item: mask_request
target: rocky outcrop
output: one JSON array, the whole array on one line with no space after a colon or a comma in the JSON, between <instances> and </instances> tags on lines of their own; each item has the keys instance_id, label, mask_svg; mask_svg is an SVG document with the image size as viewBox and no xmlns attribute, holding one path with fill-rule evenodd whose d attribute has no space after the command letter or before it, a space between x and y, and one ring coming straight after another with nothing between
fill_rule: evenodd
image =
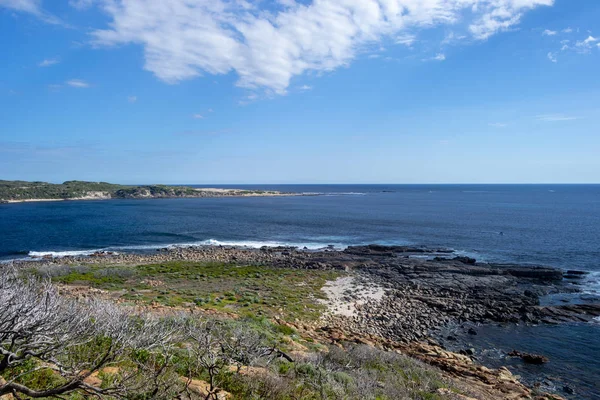
<instances>
[{"instance_id":1,"label":"rocky outcrop","mask_svg":"<svg viewBox=\"0 0 600 400\"><path fill-rule=\"evenodd\" d=\"M513 350L507 354L508 356L521 358L525 363L530 364L539 365L547 363L549 360L548 358L542 355L533 354L527 353L523 353L519 351L515 350Z\"/></svg>"},{"instance_id":2,"label":"rocky outcrop","mask_svg":"<svg viewBox=\"0 0 600 400\"><path fill-rule=\"evenodd\" d=\"M504 270L509 274L516 277L533 279L545 281L561 281L563 278L563 272L558 269L540 266L522 266L511 264L491 264L490 267L497 268Z\"/></svg>"},{"instance_id":3,"label":"rocky outcrop","mask_svg":"<svg viewBox=\"0 0 600 400\"><path fill-rule=\"evenodd\" d=\"M541 321L542 322L551 324L555 324L567 322L590 322L592 319L600 317L600 304L573 304L571 305L546 306L537 308L537 313Z\"/></svg>"},{"instance_id":4,"label":"rocky outcrop","mask_svg":"<svg viewBox=\"0 0 600 400\"><path fill-rule=\"evenodd\" d=\"M42 259L37 262L14 262L24 267L45 264L101 263L122 264L157 263L175 260L245 264L254 265L258 264L284 268L315 269L328 269L351 273L360 279L365 279L383 289L385 293L381 299L368 299L357 306L357 313L351 317L339 318L334 315L325 317L351 332L363 332L398 341L408 342L423 339L438 328L452 323L473 322L479 323L496 322L553 322L589 320L599 314L595 307L581 306L540 307L538 299L542 294L563 290L561 270L545 267L533 267L498 264L473 263L472 259L440 257L441 249L426 250L416 247L371 245L351 247L342 252L328 248L321 251L310 251L287 247L254 249L213 246L163 249L149 255L97 253L92 257L67 257L59 259ZM346 296L352 298L357 296L350 291Z\"/></svg>"},{"instance_id":5,"label":"rocky outcrop","mask_svg":"<svg viewBox=\"0 0 600 400\"><path fill-rule=\"evenodd\" d=\"M328 325L316 330L306 330L301 326L292 324L303 336L312 338L316 341L342 346L348 343L364 344L410 356L439 369L459 388L467 388L470 397L456 397L463 400L468 399L503 400L531 399L540 400L565 400L557 395L536 393L519 381L518 377L514 375L506 368L491 369L475 363L469 356L447 351L434 341L430 340L407 343L398 342L374 335L355 333L351 333L332 325Z\"/></svg>"}]
</instances>

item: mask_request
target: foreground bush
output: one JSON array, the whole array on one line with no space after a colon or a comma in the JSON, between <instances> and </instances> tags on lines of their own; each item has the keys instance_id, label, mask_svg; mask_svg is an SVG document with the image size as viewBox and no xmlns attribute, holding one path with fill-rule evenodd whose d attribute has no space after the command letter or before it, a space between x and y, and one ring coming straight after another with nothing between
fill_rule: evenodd
<instances>
[{"instance_id":1,"label":"foreground bush","mask_svg":"<svg viewBox=\"0 0 600 400\"><path fill-rule=\"evenodd\" d=\"M17 271L9 269L0 274L0 395L11 394L16 398L37 398L176 399L224 399L322 400L329 399L442 399L437 390L447 385L435 371L407 357L362 345L343 349L304 342L306 347L292 341L300 339L292 328L271 323L267 318L250 318L241 320L195 319L188 317L155 318L132 314L114 304L97 300L77 301L60 295L51 283L34 275L21 277ZM293 350L299 347L305 350L287 354L287 345Z\"/></svg>"},{"instance_id":2,"label":"foreground bush","mask_svg":"<svg viewBox=\"0 0 600 400\"><path fill-rule=\"evenodd\" d=\"M0 384L0 394L22 394L34 398L57 396L76 391L92 395L115 396L130 396L135 393L145 397L158 397L169 398L179 384L177 377L169 369L169 355L178 331L178 322L130 315L111 303L97 301L79 302L60 296L56 290L49 282L35 278L21 279L15 270L4 270L0 278L0 374L4 379Z\"/></svg>"}]
</instances>

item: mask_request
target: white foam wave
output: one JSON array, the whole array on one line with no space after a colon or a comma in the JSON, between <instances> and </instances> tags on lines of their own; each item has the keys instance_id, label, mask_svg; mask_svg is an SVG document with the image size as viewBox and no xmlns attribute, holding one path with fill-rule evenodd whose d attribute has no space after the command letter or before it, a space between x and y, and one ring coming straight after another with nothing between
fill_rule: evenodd
<instances>
[{"instance_id":1,"label":"white foam wave","mask_svg":"<svg viewBox=\"0 0 600 400\"><path fill-rule=\"evenodd\" d=\"M583 287L583 294L595 296L600 296L600 272L594 271L585 276L580 285Z\"/></svg>"},{"instance_id":2,"label":"white foam wave","mask_svg":"<svg viewBox=\"0 0 600 400\"><path fill-rule=\"evenodd\" d=\"M304 242L292 242L270 241L249 241L245 240L237 241L224 241L213 239L209 239L203 241L190 243L176 244L170 245L165 247L171 247L178 248L176 247L210 246L226 246L252 248L271 247L292 247L305 248L312 250L323 249L332 246L336 249L345 249L347 246L341 243L326 243Z\"/></svg>"},{"instance_id":3,"label":"white foam wave","mask_svg":"<svg viewBox=\"0 0 600 400\"><path fill-rule=\"evenodd\" d=\"M72 256L88 256L97 252L104 251L111 251L104 249L94 249L92 250L65 251L31 251L28 253L29 257L49 257L58 258Z\"/></svg>"},{"instance_id":4,"label":"white foam wave","mask_svg":"<svg viewBox=\"0 0 600 400\"><path fill-rule=\"evenodd\" d=\"M29 258L53 257L53 258L89 256L95 253L104 251L118 254L118 252L132 252L142 250L155 250L163 248L167 248L171 249L176 248L191 247L214 246L224 246L250 248L273 247L291 247L306 248L310 250L317 250L332 247L337 250L342 250L348 246L341 243L298 242L268 241L256 241L248 240L232 241L212 239L208 239L203 241L184 243L158 244L148 245L117 246L98 249L58 251L30 251L28 254Z\"/></svg>"}]
</instances>

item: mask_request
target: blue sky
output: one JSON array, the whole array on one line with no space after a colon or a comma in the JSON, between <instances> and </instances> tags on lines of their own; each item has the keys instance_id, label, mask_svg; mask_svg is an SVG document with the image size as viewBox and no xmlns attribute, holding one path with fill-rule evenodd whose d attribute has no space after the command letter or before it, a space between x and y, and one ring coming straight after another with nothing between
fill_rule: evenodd
<instances>
[{"instance_id":1,"label":"blue sky","mask_svg":"<svg viewBox=\"0 0 600 400\"><path fill-rule=\"evenodd\" d=\"M600 183L600 2L593 0L325 0L313 1L163 0L0 0L0 178L59 182L70 179L140 183Z\"/></svg>"}]
</instances>

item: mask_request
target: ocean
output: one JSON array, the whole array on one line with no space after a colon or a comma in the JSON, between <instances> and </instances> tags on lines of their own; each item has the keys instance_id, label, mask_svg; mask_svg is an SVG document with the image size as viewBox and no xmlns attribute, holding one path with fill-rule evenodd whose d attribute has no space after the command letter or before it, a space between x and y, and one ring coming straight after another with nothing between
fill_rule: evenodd
<instances>
[{"instance_id":1,"label":"ocean","mask_svg":"<svg viewBox=\"0 0 600 400\"><path fill-rule=\"evenodd\" d=\"M319 194L315 196L125 200L21 203L0 205L0 260L7 260L45 254L61 255L90 253L99 250L143 252L174 245L220 244L259 247L265 245L292 245L316 249L330 245L340 248L350 245L371 243L423 245L450 248L483 261L541 264L567 269L577 269L591 272L582 283L584 301L600 301L600 185L221 185L195 185L199 187L233 187ZM599 362L588 365L591 350L594 359L599 361L600 325L572 326L543 333L557 341L566 335L582 336L596 343L588 347L578 339L571 345L570 354L581 353L587 361L575 362L566 370L556 368L560 360L553 360L541 368L543 374L578 374L576 386L582 387L586 397L600 392L593 378L600 375ZM528 351L528 336L536 338L536 330L525 329L520 330L522 351ZM498 347L509 346L499 331L492 334ZM541 351L534 339L531 351ZM548 351L556 343L546 339Z\"/></svg>"}]
</instances>

